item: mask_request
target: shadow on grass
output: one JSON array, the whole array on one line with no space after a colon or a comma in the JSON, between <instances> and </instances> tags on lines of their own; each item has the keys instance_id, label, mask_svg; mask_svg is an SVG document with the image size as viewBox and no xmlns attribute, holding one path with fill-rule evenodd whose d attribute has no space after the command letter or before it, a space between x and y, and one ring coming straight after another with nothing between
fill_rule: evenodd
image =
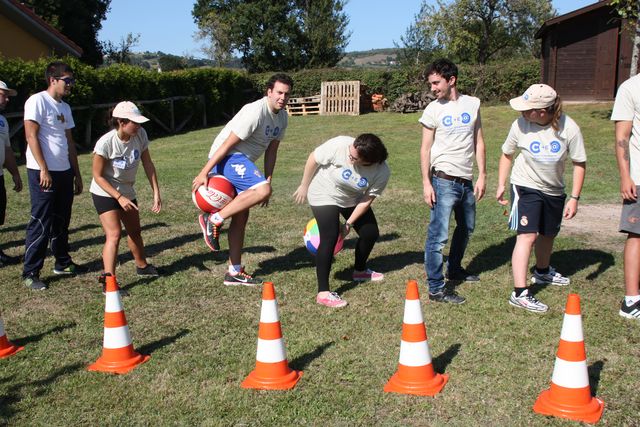
<instances>
[{"instance_id":1,"label":"shadow on grass","mask_svg":"<svg viewBox=\"0 0 640 427\"><path fill-rule=\"evenodd\" d=\"M44 337L51 334L56 334L64 331L64 330L72 328L76 326L76 323L70 323L63 325L54 327L44 332L20 338L12 339L12 342L17 345L22 346L36 342L40 341Z\"/></svg>"},{"instance_id":2,"label":"shadow on grass","mask_svg":"<svg viewBox=\"0 0 640 427\"><path fill-rule=\"evenodd\" d=\"M513 235L499 243L488 247L483 250L472 259L466 268L469 271L475 274L480 274L483 272L494 270L510 262L513 249L517 237Z\"/></svg>"},{"instance_id":3,"label":"shadow on grass","mask_svg":"<svg viewBox=\"0 0 640 427\"><path fill-rule=\"evenodd\" d=\"M571 249L552 253L551 264L560 272L566 276L571 276L579 271L596 264L598 265L597 270L589 274L586 278L589 280L594 280L612 266L614 265L615 261L612 254L598 250L590 249Z\"/></svg>"},{"instance_id":4,"label":"shadow on grass","mask_svg":"<svg viewBox=\"0 0 640 427\"><path fill-rule=\"evenodd\" d=\"M305 248L302 246L293 250L287 254L266 260L260 262L255 272L254 272L256 276L267 276L275 272L293 271L314 266L315 264L313 258Z\"/></svg>"},{"instance_id":5,"label":"shadow on grass","mask_svg":"<svg viewBox=\"0 0 640 427\"><path fill-rule=\"evenodd\" d=\"M295 370L299 370L303 371L312 361L320 357L325 351L335 343L331 341L323 344L317 347L313 350L302 355L297 357L290 361L290 367Z\"/></svg>"},{"instance_id":6,"label":"shadow on grass","mask_svg":"<svg viewBox=\"0 0 640 427\"><path fill-rule=\"evenodd\" d=\"M102 231L97 236L89 238L74 241L71 237L69 240L70 248L71 253L79 249L87 246L98 245L104 245L105 237ZM144 231L162 227L168 227L168 224L161 222L154 222L156 223L146 224L141 227L144 239ZM77 229L70 230L69 234L70 236L75 232L79 231L83 228L86 229L101 228L99 222L95 224L86 225ZM122 240L126 240L126 233L123 227ZM95 221L99 221L97 217Z\"/></svg>"},{"instance_id":7,"label":"shadow on grass","mask_svg":"<svg viewBox=\"0 0 640 427\"><path fill-rule=\"evenodd\" d=\"M146 344L136 349L140 354L151 354L155 351L174 343L174 342L190 333L190 330L186 329L182 329L174 335L165 337L155 341Z\"/></svg>"},{"instance_id":8,"label":"shadow on grass","mask_svg":"<svg viewBox=\"0 0 640 427\"><path fill-rule=\"evenodd\" d=\"M376 244L380 244L378 243L393 241L399 238L400 236L399 234L394 232L395 233L387 233L379 236L378 241L377 239ZM344 248L355 249L355 244L357 240L357 236L346 239L344 242Z\"/></svg>"},{"instance_id":9,"label":"shadow on grass","mask_svg":"<svg viewBox=\"0 0 640 427\"><path fill-rule=\"evenodd\" d=\"M591 392L592 396L596 396L601 374L604 364L603 360L599 360L591 364L588 368L589 384L590 382Z\"/></svg>"},{"instance_id":10,"label":"shadow on grass","mask_svg":"<svg viewBox=\"0 0 640 427\"><path fill-rule=\"evenodd\" d=\"M450 346L445 352L434 358L432 362L435 369L438 373L444 373L447 367L457 355L461 347L461 343L457 343Z\"/></svg>"},{"instance_id":11,"label":"shadow on grass","mask_svg":"<svg viewBox=\"0 0 640 427\"><path fill-rule=\"evenodd\" d=\"M45 378L28 382L14 384L7 390L6 394L0 397L0 421L5 421L8 423L9 419L19 412L12 406L22 400L23 390L29 389L33 389L32 395L38 397L46 395L51 389L50 385L57 381L61 377L82 369L85 365L77 363L71 365L65 366L53 372Z\"/></svg>"}]
</instances>

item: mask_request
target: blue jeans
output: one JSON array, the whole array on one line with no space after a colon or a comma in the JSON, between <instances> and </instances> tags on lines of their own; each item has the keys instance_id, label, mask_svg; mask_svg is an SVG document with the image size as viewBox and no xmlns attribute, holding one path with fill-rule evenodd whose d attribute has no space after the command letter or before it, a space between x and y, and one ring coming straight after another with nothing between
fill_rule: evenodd
<instances>
[{"instance_id":1,"label":"blue jeans","mask_svg":"<svg viewBox=\"0 0 640 427\"><path fill-rule=\"evenodd\" d=\"M450 218L453 210L456 224L451 243L448 261L448 269L452 272L461 269L461 262L469 240L475 226L475 198L471 181L463 183L455 182L432 176L432 184L436 197L436 202L432 208L425 247L425 268L430 293L436 293L441 291L445 284L443 268L443 257L442 250L447 243Z\"/></svg>"}]
</instances>

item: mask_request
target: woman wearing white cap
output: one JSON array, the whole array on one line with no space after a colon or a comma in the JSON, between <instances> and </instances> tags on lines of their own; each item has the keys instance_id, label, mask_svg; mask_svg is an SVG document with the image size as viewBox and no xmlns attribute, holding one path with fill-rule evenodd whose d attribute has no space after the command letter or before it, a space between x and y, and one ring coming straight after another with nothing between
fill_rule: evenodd
<instances>
[{"instance_id":1,"label":"woman wearing white cap","mask_svg":"<svg viewBox=\"0 0 640 427\"><path fill-rule=\"evenodd\" d=\"M527 286L527 269L531 252L535 245L536 265L530 282L536 284L549 284L563 286L570 284L569 278L563 276L549 265L554 240L560 228L562 218L571 219L576 215L585 174L586 156L582 134L576 123L562 111L562 103L554 89L544 84L534 84L521 96L510 100L511 107L523 115L512 124L509 134L502 147L496 196L499 203L505 206L508 202L504 197L506 180L515 152L520 151L514 162L510 178L512 203L509 224L510 229L517 231L516 243L512 255L512 265L514 281L514 289L509 300L509 304L534 312L546 312L548 307L533 296ZM573 173L572 188L568 202L564 205L566 197L563 175L567 158L573 162Z\"/></svg>"},{"instance_id":2,"label":"woman wearing white cap","mask_svg":"<svg viewBox=\"0 0 640 427\"><path fill-rule=\"evenodd\" d=\"M116 105L111 114L114 129L101 137L95 144L92 170L93 178L90 188L93 200L106 236L103 252L104 271L99 280L104 285L104 276L115 275L116 262L122 222L127 232L127 242L135 261L137 275L158 276L158 270L146 260L141 232L140 221L135 191L133 187L138 167L141 161L153 192L152 212L157 213L161 210L160 192L155 168L148 149L149 142L146 131L140 125L149 120L141 114L136 105L127 100Z\"/></svg>"}]
</instances>

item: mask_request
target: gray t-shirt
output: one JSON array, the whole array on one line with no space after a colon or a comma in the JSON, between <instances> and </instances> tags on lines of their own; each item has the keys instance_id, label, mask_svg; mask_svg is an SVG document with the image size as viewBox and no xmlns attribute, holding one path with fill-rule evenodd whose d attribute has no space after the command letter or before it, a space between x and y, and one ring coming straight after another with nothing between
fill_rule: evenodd
<instances>
[{"instance_id":1,"label":"gray t-shirt","mask_svg":"<svg viewBox=\"0 0 640 427\"><path fill-rule=\"evenodd\" d=\"M564 178L565 162L567 157L576 162L587 162L582 134L577 124L564 113L559 119L559 131L555 131L550 125L542 126L528 121L522 117L513 122L507 138L502 147L502 152L509 155L514 154L518 148L520 152L514 162L510 179L511 184L532 188L553 196L561 196L564 192Z\"/></svg>"},{"instance_id":2,"label":"gray t-shirt","mask_svg":"<svg viewBox=\"0 0 640 427\"><path fill-rule=\"evenodd\" d=\"M369 166L353 165L348 159L349 148L353 143L355 138L347 136L337 136L325 142L314 150L314 156L318 167L309 187L307 196L310 206L336 205L340 207L352 207L358 204L363 197L368 196L379 197L386 186L391 173L386 162L373 164Z\"/></svg>"},{"instance_id":3,"label":"gray t-shirt","mask_svg":"<svg viewBox=\"0 0 640 427\"><path fill-rule=\"evenodd\" d=\"M149 142L146 131L141 127L137 134L131 137L129 141L124 142L119 138L115 129L102 136L96 143L94 149L94 153L101 156L107 160L107 164L103 172L103 176L111 185L123 195L129 199L133 199L137 196L133 187L135 180L138 167L140 163L142 153L148 149ZM97 195L105 197L112 197L98 185L93 178L90 187L90 192Z\"/></svg>"}]
</instances>

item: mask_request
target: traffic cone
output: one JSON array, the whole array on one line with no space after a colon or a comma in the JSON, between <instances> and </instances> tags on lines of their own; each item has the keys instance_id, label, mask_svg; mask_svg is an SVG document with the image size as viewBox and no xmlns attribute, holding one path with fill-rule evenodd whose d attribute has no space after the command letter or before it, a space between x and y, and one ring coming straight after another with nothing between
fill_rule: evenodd
<instances>
[{"instance_id":1,"label":"traffic cone","mask_svg":"<svg viewBox=\"0 0 640 427\"><path fill-rule=\"evenodd\" d=\"M88 367L88 371L97 371L123 374L131 370L138 365L147 361L151 357L148 355L141 355L134 350L131 339L128 326L123 308L118 285L115 276L106 276L106 295L104 329L103 351L101 357L93 364Z\"/></svg>"},{"instance_id":2,"label":"traffic cone","mask_svg":"<svg viewBox=\"0 0 640 427\"><path fill-rule=\"evenodd\" d=\"M568 298L561 333L550 389L543 391L538 397L532 409L537 413L591 423L596 423L601 417L604 407L604 402L600 399L591 396L583 334L580 304L580 297L576 294L570 294Z\"/></svg>"},{"instance_id":3,"label":"traffic cone","mask_svg":"<svg viewBox=\"0 0 640 427\"><path fill-rule=\"evenodd\" d=\"M9 341L6 335L2 318L0 316L0 359L8 357L24 349L24 347L15 345Z\"/></svg>"},{"instance_id":4,"label":"traffic cone","mask_svg":"<svg viewBox=\"0 0 640 427\"><path fill-rule=\"evenodd\" d=\"M407 284L399 362L397 372L392 376L384 387L385 392L433 396L440 392L448 380L448 375L435 373L427 339L426 329L423 319L419 297L418 286L416 280L409 280Z\"/></svg>"},{"instance_id":5,"label":"traffic cone","mask_svg":"<svg viewBox=\"0 0 640 427\"><path fill-rule=\"evenodd\" d=\"M262 302L257 346L256 367L245 379L240 385L244 388L264 389L273 390L285 390L293 388L302 376L303 372L292 370L288 365L278 312L274 286L272 282L263 282Z\"/></svg>"}]
</instances>

